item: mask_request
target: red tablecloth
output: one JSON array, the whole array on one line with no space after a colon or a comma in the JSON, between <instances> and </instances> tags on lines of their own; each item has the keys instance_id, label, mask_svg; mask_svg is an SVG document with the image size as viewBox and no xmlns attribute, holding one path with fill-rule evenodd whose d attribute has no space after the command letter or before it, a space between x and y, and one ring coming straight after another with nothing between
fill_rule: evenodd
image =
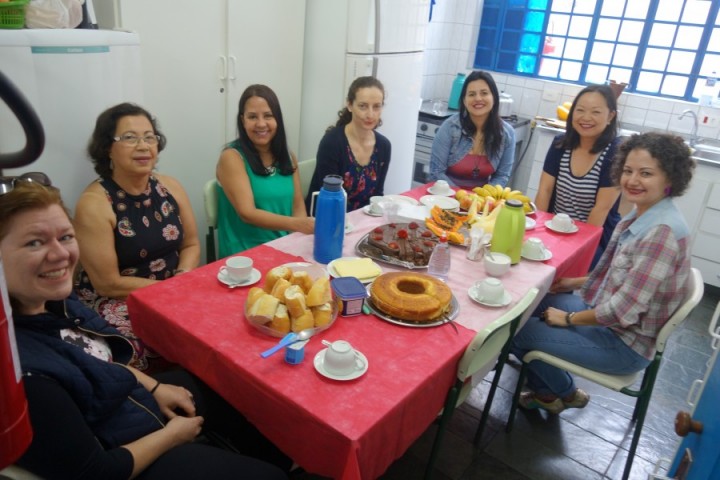
<instances>
[{"instance_id":1,"label":"red tablecloth","mask_svg":"<svg viewBox=\"0 0 720 480\"><path fill-rule=\"evenodd\" d=\"M242 314L248 288L229 289L215 278L222 262L217 262L137 291L127 299L135 332L166 358L182 365L201 378L237 408L269 438L308 471L334 478L359 479L376 478L414 442L431 423L442 406L446 392L453 381L458 360L475 333L458 324L458 334L449 326L430 328L407 328L384 322L372 316L339 317L334 325L307 344L305 361L298 365L286 365L281 352L264 360L258 354L275 344L278 339L264 335L249 325ZM367 356L369 371L357 380L344 383L327 379L314 370L312 358L323 348L320 339L346 339ZM255 260L255 266L264 274L272 267L299 259L267 246L260 246L244 253Z\"/></svg>"},{"instance_id":2,"label":"red tablecloth","mask_svg":"<svg viewBox=\"0 0 720 480\"><path fill-rule=\"evenodd\" d=\"M160 354L192 371L227 399L276 444L307 471L340 479L369 479L378 477L426 430L442 406L447 390L455 378L457 363L474 334L509 310L532 286L538 287L542 298L559 269L586 271L600 235L600 230L582 224L577 234L561 236L546 230L541 221L534 232L543 239L555 255L549 263L522 261L501 279L512 296L512 304L500 309L482 306L469 299L467 291L472 282L486 277L482 263L467 261L463 247L453 247L450 286L460 306L457 335L451 327L411 328L390 324L372 316L340 317L331 328L307 343L305 362L294 366L284 363L282 352L263 360L258 354L278 341L253 329L244 318L243 308L248 288L230 290L216 279L221 261L134 292L127 301L135 332ZM314 370L312 359L323 348L319 340L347 340L368 357L369 372L355 381L341 382L326 379ZM253 258L263 276L271 267L299 260L312 261L313 235L293 234L242 253ZM359 210L347 215L353 229L346 234L343 255L353 256L355 243L383 219L366 215ZM408 194L418 199L426 190L415 189ZM384 272L395 269L383 264Z\"/></svg>"}]
</instances>

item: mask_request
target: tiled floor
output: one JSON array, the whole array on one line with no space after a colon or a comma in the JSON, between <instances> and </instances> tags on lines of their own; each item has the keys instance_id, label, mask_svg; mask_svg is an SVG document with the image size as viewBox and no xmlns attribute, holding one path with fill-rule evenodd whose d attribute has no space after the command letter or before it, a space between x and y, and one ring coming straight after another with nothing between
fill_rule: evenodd
<instances>
[{"instance_id":1,"label":"tiled floor","mask_svg":"<svg viewBox=\"0 0 720 480\"><path fill-rule=\"evenodd\" d=\"M547 415L538 411L528 412L519 410L512 433L506 434L504 428L518 372L518 363L513 359L503 372L499 388L494 400L488 425L477 450L471 446L489 384L487 380L477 387L466 403L455 412L438 461L434 478L441 480L593 480L621 478L632 433L630 420L634 399L578 379L577 384L591 394L591 403L583 410L568 410L558 415ZM720 296L720 290L706 286L706 292L702 302L674 333L669 342L653 394L632 470L631 479L646 480L658 458L673 458L679 439L673 431L673 422L678 410L688 410L685 400L692 381L703 376L711 350L708 324ZM437 426L432 425L401 458L396 461L381 478L385 480L421 479ZM320 477L304 475L308 479Z\"/></svg>"}]
</instances>

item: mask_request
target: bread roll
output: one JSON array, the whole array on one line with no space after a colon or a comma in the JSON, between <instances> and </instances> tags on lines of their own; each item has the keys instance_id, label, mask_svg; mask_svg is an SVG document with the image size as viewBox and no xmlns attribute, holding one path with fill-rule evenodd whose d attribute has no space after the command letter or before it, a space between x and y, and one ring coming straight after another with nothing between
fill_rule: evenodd
<instances>
[{"instance_id":1,"label":"bread roll","mask_svg":"<svg viewBox=\"0 0 720 480\"><path fill-rule=\"evenodd\" d=\"M329 279L325 277L321 277L315 281L307 295L306 304L310 307L322 305L331 301L332 297L330 289Z\"/></svg>"},{"instance_id":2,"label":"bread roll","mask_svg":"<svg viewBox=\"0 0 720 480\"><path fill-rule=\"evenodd\" d=\"M291 317L292 331L297 333L298 332L305 329L312 328L314 325L314 319L312 311L307 308L300 316L296 317Z\"/></svg>"},{"instance_id":3,"label":"bread roll","mask_svg":"<svg viewBox=\"0 0 720 480\"><path fill-rule=\"evenodd\" d=\"M285 296L285 304L292 318L296 318L302 316L307 309L305 296L300 286L296 285L292 285L285 290L284 298Z\"/></svg>"},{"instance_id":4,"label":"bread roll","mask_svg":"<svg viewBox=\"0 0 720 480\"><path fill-rule=\"evenodd\" d=\"M286 306L284 304L280 303L277 308L274 316L271 322L267 326L272 329L280 333L285 334L289 333L290 329L290 320Z\"/></svg>"},{"instance_id":5,"label":"bread roll","mask_svg":"<svg viewBox=\"0 0 720 480\"><path fill-rule=\"evenodd\" d=\"M332 305L330 302L325 304L310 308L313 313L314 321L314 327L322 327L327 325L332 319Z\"/></svg>"},{"instance_id":6,"label":"bread roll","mask_svg":"<svg viewBox=\"0 0 720 480\"><path fill-rule=\"evenodd\" d=\"M279 303L279 300L270 294L265 293L259 297L253 305L249 312L250 320L254 323L263 325L269 322L274 318L277 307Z\"/></svg>"},{"instance_id":7,"label":"bread roll","mask_svg":"<svg viewBox=\"0 0 720 480\"><path fill-rule=\"evenodd\" d=\"M283 278L279 278L275 283L272 289L271 294L279 300L284 303L284 294L286 289L291 286L291 283L287 280Z\"/></svg>"},{"instance_id":8,"label":"bread roll","mask_svg":"<svg viewBox=\"0 0 720 480\"><path fill-rule=\"evenodd\" d=\"M259 287L253 287L249 290L247 299L246 308L249 313L255 303L261 296L265 294L264 290Z\"/></svg>"},{"instance_id":9,"label":"bread roll","mask_svg":"<svg viewBox=\"0 0 720 480\"><path fill-rule=\"evenodd\" d=\"M274 286L277 281L281 278L288 280L291 278L292 272L288 267L282 266L272 268L267 274L265 281L265 292L271 293Z\"/></svg>"},{"instance_id":10,"label":"bread roll","mask_svg":"<svg viewBox=\"0 0 720 480\"><path fill-rule=\"evenodd\" d=\"M307 294L312 286L313 285L313 281L307 271L295 271L292 275L290 282L294 285L299 285L302 289L305 294Z\"/></svg>"}]
</instances>

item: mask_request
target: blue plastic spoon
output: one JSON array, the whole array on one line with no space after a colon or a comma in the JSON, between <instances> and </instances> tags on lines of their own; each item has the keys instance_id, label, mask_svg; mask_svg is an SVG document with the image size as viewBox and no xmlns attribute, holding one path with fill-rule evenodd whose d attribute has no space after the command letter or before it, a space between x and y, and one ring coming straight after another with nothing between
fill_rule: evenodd
<instances>
[{"instance_id":1,"label":"blue plastic spoon","mask_svg":"<svg viewBox=\"0 0 720 480\"><path fill-rule=\"evenodd\" d=\"M279 343L275 346L265 351L260 354L262 358L266 358L277 352L279 350L294 342L306 340L313 336L317 331L315 328L310 328L301 331L297 333L291 332L281 339Z\"/></svg>"}]
</instances>

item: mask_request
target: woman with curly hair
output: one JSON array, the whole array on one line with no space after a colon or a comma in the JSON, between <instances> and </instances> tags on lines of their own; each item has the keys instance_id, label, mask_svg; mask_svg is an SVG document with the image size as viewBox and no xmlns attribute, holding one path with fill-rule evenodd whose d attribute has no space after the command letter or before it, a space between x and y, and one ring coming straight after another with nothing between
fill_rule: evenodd
<instances>
[{"instance_id":1,"label":"woman with curly hair","mask_svg":"<svg viewBox=\"0 0 720 480\"><path fill-rule=\"evenodd\" d=\"M124 299L134 290L190 270L199 264L200 250L196 224L188 195L176 179L155 171L159 153L165 148L166 140L159 130L155 119L142 107L129 103L122 103L106 110L99 116L88 146L88 153L100 178L88 186L79 198L76 208L74 222L82 254L81 260L82 270L76 290L81 300L130 339L137 351L137 358L133 365L142 370L148 368L148 357L157 357L134 335Z\"/></svg>"},{"instance_id":2,"label":"woman with curly hair","mask_svg":"<svg viewBox=\"0 0 720 480\"><path fill-rule=\"evenodd\" d=\"M640 371L649 364L655 353L656 337L686 295L688 277L690 273L689 230L682 215L671 199L685 193L690 182L695 165L688 148L680 137L665 134L647 133L633 136L620 146L613 162L611 176L626 197L635 207L617 226L607 247L596 267L588 277L558 279L551 288L550 293L514 339L512 353L521 360L528 351L540 350L593 370L616 375L629 374ZM589 395L576 387L570 373L539 361L529 363L528 387L532 390L521 394L520 405L527 409L541 408L557 414L566 408L582 408L589 402ZM568 293L580 288L580 295Z\"/></svg>"}]
</instances>

